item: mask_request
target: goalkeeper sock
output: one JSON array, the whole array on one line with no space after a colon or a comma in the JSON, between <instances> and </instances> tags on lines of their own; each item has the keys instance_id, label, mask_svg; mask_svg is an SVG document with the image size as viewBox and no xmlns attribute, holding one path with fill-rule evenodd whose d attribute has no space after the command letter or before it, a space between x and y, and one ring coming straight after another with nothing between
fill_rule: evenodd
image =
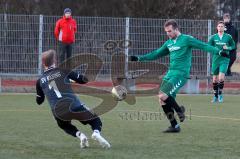
<instances>
[{"instance_id":1,"label":"goalkeeper sock","mask_svg":"<svg viewBox=\"0 0 240 159\"><path fill-rule=\"evenodd\" d=\"M219 86L217 82L213 82L213 87L214 95L217 99L218 97L219 89L218 91Z\"/></svg>"},{"instance_id":2,"label":"goalkeeper sock","mask_svg":"<svg viewBox=\"0 0 240 159\"><path fill-rule=\"evenodd\" d=\"M220 81L218 84L219 94L220 96L222 93L222 91L224 87L224 81Z\"/></svg>"},{"instance_id":3,"label":"goalkeeper sock","mask_svg":"<svg viewBox=\"0 0 240 159\"><path fill-rule=\"evenodd\" d=\"M174 116L174 112L171 107L167 104L166 105L162 105L163 110L171 124L171 126L175 128L176 125L178 124Z\"/></svg>"},{"instance_id":4,"label":"goalkeeper sock","mask_svg":"<svg viewBox=\"0 0 240 159\"><path fill-rule=\"evenodd\" d=\"M164 102L171 107L178 113L182 114L183 113L181 108L179 106L176 101L172 96L168 96L168 97Z\"/></svg>"}]
</instances>

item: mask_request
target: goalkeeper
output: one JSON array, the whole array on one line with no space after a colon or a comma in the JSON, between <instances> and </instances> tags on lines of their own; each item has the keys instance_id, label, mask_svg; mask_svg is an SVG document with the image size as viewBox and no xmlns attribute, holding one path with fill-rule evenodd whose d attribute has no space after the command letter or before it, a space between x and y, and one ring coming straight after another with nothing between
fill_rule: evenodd
<instances>
[{"instance_id":1,"label":"goalkeeper","mask_svg":"<svg viewBox=\"0 0 240 159\"><path fill-rule=\"evenodd\" d=\"M169 38L160 48L142 56L131 56L129 61L146 61L155 60L161 57L168 55L170 56L170 64L169 69L167 73L163 79L160 89L159 95L159 101L162 106L163 110L171 124L171 126L163 132L168 133L180 132L180 126L174 116L174 110L175 110L181 122L183 122L185 118L185 109L183 106L179 106L175 99L176 95L181 87L183 87L189 77L190 73L192 54L192 49L194 48L199 49L210 52L214 54L218 54L221 56L227 56L227 54L221 50L212 46L208 45L208 44L198 40L191 36L183 34L179 31L178 25L176 21L172 19L169 20L164 23L164 28Z\"/></svg>"},{"instance_id":2,"label":"goalkeeper","mask_svg":"<svg viewBox=\"0 0 240 159\"><path fill-rule=\"evenodd\" d=\"M222 91L224 87L224 83L225 75L228 69L228 67L230 60L229 58L218 56L220 55L213 55L212 64L213 83L213 87L214 95L212 102L223 102L223 98ZM230 34L224 33L225 25L223 21L219 21L217 25L217 29L218 33L214 34L209 40L209 44L220 49L224 49L229 55L229 51L235 49L235 43Z\"/></svg>"}]
</instances>

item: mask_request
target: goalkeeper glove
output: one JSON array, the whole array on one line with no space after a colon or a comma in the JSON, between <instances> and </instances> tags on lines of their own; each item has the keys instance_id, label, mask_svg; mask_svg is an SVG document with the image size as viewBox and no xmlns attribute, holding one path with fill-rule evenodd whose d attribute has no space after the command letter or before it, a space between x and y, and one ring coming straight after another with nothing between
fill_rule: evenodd
<instances>
[{"instance_id":1,"label":"goalkeeper glove","mask_svg":"<svg viewBox=\"0 0 240 159\"><path fill-rule=\"evenodd\" d=\"M130 61L139 61L139 58L136 56L130 56Z\"/></svg>"},{"instance_id":2,"label":"goalkeeper glove","mask_svg":"<svg viewBox=\"0 0 240 159\"><path fill-rule=\"evenodd\" d=\"M222 50L220 52L219 50L219 55L223 57L229 58L229 55L226 51Z\"/></svg>"}]
</instances>

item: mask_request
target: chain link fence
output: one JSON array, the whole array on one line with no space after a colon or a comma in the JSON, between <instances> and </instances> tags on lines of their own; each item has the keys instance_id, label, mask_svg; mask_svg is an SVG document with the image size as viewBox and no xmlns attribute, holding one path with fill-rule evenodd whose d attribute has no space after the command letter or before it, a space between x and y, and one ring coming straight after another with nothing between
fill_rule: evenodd
<instances>
[{"instance_id":1,"label":"chain link fence","mask_svg":"<svg viewBox=\"0 0 240 159\"><path fill-rule=\"evenodd\" d=\"M104 64L100 72L99 76L107 78L111 72L111 58L114 53L124 52L127 55L141 55L158 48L168 39L163 29L164 19L125 18L99 17L73 17L76 19L78 27L76 35L76 40L73 52L75 55L85 53L91 53L96 55L103 60ZM54 29L56 21L61 17L59 16L25 15L18 15L0 14L0 75L32 76L36 76L40 74L42 70L41 65L41 53L46 50L51 49L59 50L58 43L54 37ZM209 36L215 32L215 21L209 20L191 20L181 19L183 20L178 20L182 33L189 34L203 41L207 41ZM210 57L208 53L197 50L194 50L193 54L191 74L193 76L200 76L205 77L209 75L210 67ZM167 56L156 61L168 65L170 60ZM116 45L110 49L106 49L106 43L110 41L114 41ZM132 42L130 47L125 48L126 41ZM234 22L234 24L239 30L240 26L240 22ZM93 60L91 64L95 64Z\"/></svg>"}]
</instances>

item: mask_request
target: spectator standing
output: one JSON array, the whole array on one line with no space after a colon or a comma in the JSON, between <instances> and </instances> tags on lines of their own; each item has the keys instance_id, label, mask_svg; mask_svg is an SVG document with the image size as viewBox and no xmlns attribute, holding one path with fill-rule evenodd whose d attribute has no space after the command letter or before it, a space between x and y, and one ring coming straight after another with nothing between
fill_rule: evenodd
<instances>
[{"instance_id":1,"label":"spectator standing","mask_svg":"<svg viewBox=\"0 0 240 159\"><path fill-rule=\"evenodd\" d=\"M75 41L75 34L77 30L77 25L76 20L72 18L72 12L70 8L66 8L65 10L64 8L64 13L63 17L56 22L55 31L54 29L55 38L59 41L60 45L60 63L69 58L73 55L72 54L73 45Z\"/></svg>"},{"instance_id":2,"label":"spectator standing","mask_svg":"<svg viewBox=\"0 0 240 159\"><path fill-rule=\"evenodd\" d=\"M231 35L236 45L235 49L231 50L230 53L230 61L228 66L228 70L227 71L226 76L232 76L231 68L233 64L236 59L236 54L238 39L238 32L237 30L233 25L231 21L231 18L229 13L225 13L223 16L223 20L225 24L225 33L227 33Z\"/></svg>"}]
</instances>

